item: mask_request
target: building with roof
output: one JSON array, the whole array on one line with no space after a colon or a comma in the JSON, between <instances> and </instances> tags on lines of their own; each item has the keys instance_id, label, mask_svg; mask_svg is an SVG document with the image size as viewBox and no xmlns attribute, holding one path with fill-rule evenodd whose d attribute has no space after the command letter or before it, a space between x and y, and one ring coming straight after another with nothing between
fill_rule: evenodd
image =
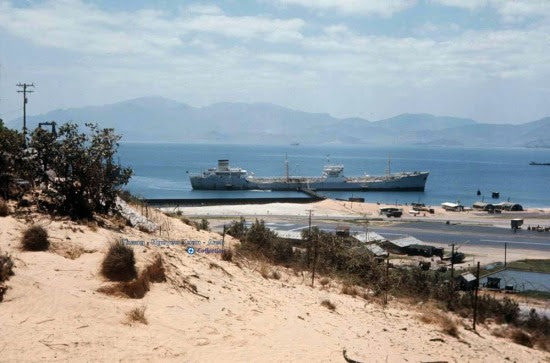
<instances>
[{"instance_id":1,"label":"building with roof","mask_svg":"<svg viewBox=\"0 0 550 363\"><path fill-rule=\"evenodd\" d=\"M445 202L441 204L441 205L444 210L451 211L462 211L464 210L464 206L460 204L457 203Z\"/></svg>"},{"instance_id":2,"label":"building with roof","mask_svg":"<svg viewBox=\"0 0 550 363\"><path fill-rule=\"evenodd\" d=\"M399 254L416 255L429 257L436 256L442 257L444 253L444 249L438 247L427 245L423 242L412 236L408 236L402 238L391 240L387 240L381 243L381 246L390 251Z\"/></svg>"},{"instance_id":3,"label":"building with roof","mask_svg":"<svg viewBox=\"0 0 550 363\"><path fill-rule=\"evenodd\" d=\"M477 284L477 280L476 276L469 272L466 272L457 277L457 279L459 283L459 288L464 291L469 291L475 289Z\"/></svg>"},{"instance_id":4,"label":"building with roof","mask_svg":"<svg viewBox=\"0 0 550 363\"><path fill-rule=\"evenodd\" d=\"M387 239L383 237L375 232L371 231L366 231L368 232L355 233L351 236L354 238L358 240L359 242L364 243L369 243L382 242L386 240Z\"/></svg>"},{"instance_id":5,"label":"building with roof","mask_svg":"<svg viewBox=\"0 0 550 363\"><path fill-rule=\"evenodd\" d=\"M496 209L507 211L522 211L524 210L522 206L522 205L515 203L507 202L503 202L494 205Z\"/></svg>"},{"instance_id":6,"label":"building with roof","mask_svg":"<svg viewBox=\"0 0 550 363\"><path fill-rule=\"evenodd\" d=\"M477 210L488 211L486 212L494 211L495 207L496 206L490 203L482 202L477 202L473 203L472 208Z\"/></svg>"},{"instance_id":7,"label":"building with roof","mask_svg":"<svg viewBox=\"0 0 550 363\"><path fill-rule=\"evenodd\" d=\"M388 256L388 252L378 245L373 243L369 244L365 244L364 247L372 253L375 257L380 258L384 258Z\"/></svg>"}]
</instances>

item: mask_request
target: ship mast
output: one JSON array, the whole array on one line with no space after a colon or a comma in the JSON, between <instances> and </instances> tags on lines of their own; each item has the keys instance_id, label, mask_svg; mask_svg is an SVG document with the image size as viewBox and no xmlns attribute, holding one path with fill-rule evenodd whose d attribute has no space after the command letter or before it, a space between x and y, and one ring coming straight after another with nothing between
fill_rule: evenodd
<instances>
[{"instance_id":1,"label":"ship mast","mask_svg":"<svg viewBox=\"0 0 550 363\"><path fill-rule=\"evenodd\" d=\"M388 159L387 175L389 178L391 175L391 154L389 154Z\"/></svg>"}]
</instances>

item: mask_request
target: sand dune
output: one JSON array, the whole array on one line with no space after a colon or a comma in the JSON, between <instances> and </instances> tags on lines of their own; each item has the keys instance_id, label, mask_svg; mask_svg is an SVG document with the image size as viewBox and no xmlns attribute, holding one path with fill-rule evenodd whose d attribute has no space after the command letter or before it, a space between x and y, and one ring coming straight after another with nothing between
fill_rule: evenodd
<instances>
[{"instance_id":1,"label":"sand dune","mask_svg":"<svg viewBox=\"0 0 550 363\"><path fill-rule=\"evenodd\" d=\"M160 253L169 277L166 283L155 283L144 299L132 299L110 296L97 292L99 287L109 285L99 273L99 266L110 242L119 238L149 241L162 238L166 240L193 239L204 241L221 238L217 234L194 229L178 220L156 214L152 216L164 227L165 236L149 235L128 227L123 233L101 228L96 229L66 221L52 221L44 217L34 216L32 220L48 228L53 246L49 252L22 252L18 247L21 233L29 224L12 217L0 218L0 249L11 254L15 262L15 274L8 282L9 289L0 305L0 361L60 360L83 361L218 361L265 362L300 361L343 362L342 350L347 349L348 357L364 362L395 362L446 361L451 362L550 361L550 355L490 335L490 328L479 327L480 336L459 327L460 338L455 338L441 332L439 326L421 322L417 316L430 308L392 300L385 310L379 303L341 294L339 285L334 281L326 288L308 286L309 276L296 275L290 270L274 266L282 275L280 280L264 279L258 271L257 263L242 260L240 267L233 263L221 261L218 254L188 254L179 246L134 246L138 265L142 267ZM148 324L128 324L126 314L131 309L145 305ZM334 312L319 304L327 298L337 306ZM200 295L192 294L187 287L193 284Z\"/></svg>"}]
</instances>

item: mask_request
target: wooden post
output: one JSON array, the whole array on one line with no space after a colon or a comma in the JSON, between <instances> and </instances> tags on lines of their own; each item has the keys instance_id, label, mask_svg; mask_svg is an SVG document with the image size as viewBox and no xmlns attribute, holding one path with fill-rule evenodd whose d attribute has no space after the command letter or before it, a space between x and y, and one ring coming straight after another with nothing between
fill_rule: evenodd
<instances>
[{"instance_id":1,"label":"wooden post","mask_svg":"<svg viewBox=\"0 0 550 363\"><path fill-rule=\"evenodd\" d=\"M504 267L506 267L507 263L507 244L505 241L504 248L505 246L504 257Z\"/></svg>"},{"instance_id":2,"label":"wooden post","mask_svg":"<svg viewBox=\"0 0 550 363\"><path fill-rule=\"evenodd\" d=\"M386 306L388 302L388 298L389 280L389 252L386 261L385 281L385 288L384 302L384 306Z\"/></svg>"},{"instance_id":3,"label":"wooden post","mask_svg":"<svg viewBox=\"0 0 550 363\"><path fill-rule=\"evenodd\" d=\"M454 258L455 248L455 244L452 244L451 261L451 271L450 290L448 304L448 308L450 309L452 304L452 300L454 296Z\"/></svg>"},{"instance_id":4,"label":"wooden post","mask_svg":"<svg viewBox=\"0 0 550 363\"><path fill-rule=\"evenodd\" d=\"M224 223L223 227L222 240L222 250L225 246L225 236L226 230L226 226Z\"/></svg>"},{"instance_id":5,"label":"wooden post","mask_svg":"<svg viewBox=\"0 0 550 363\"><path fill-rule=\"evenodd\" d=\"M313 268L312 275L312 288L314 285L315 274L317 258L318 246L318 236L315 241L314 252Z\"/></svg>"},{"instance_id":6,"label":"wooden post","mask_svg":"<svg viewBox=\"0 0 550 363\"><path fill-rule=\"evenodd\" d=\"M473 325L473 329L475 332L476 328L477 315L478 295L479 286L480 280L479 282L480 276L480 263L479 260L477 264L476 281L475 289L474 302L474 308Z\"/></svg>"}]
</instances>

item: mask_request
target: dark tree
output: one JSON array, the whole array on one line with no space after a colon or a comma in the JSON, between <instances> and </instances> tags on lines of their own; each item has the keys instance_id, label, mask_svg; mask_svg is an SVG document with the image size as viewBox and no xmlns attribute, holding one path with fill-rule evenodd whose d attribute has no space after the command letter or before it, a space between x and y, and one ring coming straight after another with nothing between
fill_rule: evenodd
<instances>
[{"instance_id":1,"label":"dark tree","mask_svg":"<svg viewBox=\"0 0 550 363\"><path fill-rule=\"evenodd\" d=\"M109 128L101 129L95 124L86 124L90 133L79 133L77 124L65 124L59 128L59 138L53 143L49 134L38 130L33 134L32 144L35 148L42 166L54 172L56 176L51 182L47 194L51 197L52 203L58 213L68 215L74 218L90 218L94 212L105 214L113 211L117 196L122 186L128 183L132 173L131 169L123 167L114 160L119 144L120 136L114 133L114 129Z\"/></svg>"},{"instance_id":2,"label":"dark tree","mask_svg":"<svg viewBox=\"0 0 550 363\"><path fill-rule=\"evenodd\" d=\"M17 178L22 165L24 161L23 138L22 134L18 133L17 131L6 128L0 119L0 194L3 198L7 199L11 197L11 188L15 179Z\"/></svg>"}]
</instances>

